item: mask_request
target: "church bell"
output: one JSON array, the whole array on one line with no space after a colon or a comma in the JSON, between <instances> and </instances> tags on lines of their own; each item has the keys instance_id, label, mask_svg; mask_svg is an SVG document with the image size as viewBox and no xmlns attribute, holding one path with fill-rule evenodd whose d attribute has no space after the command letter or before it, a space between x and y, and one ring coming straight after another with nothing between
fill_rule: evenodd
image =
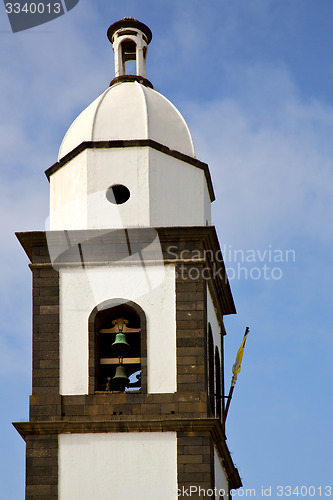
<instances>
[{"instance_id":1,"label":"church bell","mask_svg":"<svg viewBox=\"0 0 333 500\"><path fill-rule=\"evenodd\" d=\"M112 345L112 348L119 351L126 350L130 349L130 345L127 343L126 336L125 334L120 332L121 333L117 333L115 337L115 340Z\"/></svg>"},{"instance_id":2,"label":"church bell","mask_svg":"<svg viewBox=\"0 0 333 500\"><path fill-rule=\"evenodd\" d=\"M124 365L121 364L117 366L114 377L112 379L113 384L117 385L119 389L120 390L124 390L125 387L129 384L129 380L127 376L126 367L125 369Z\"/></svg>"}]
</instances>

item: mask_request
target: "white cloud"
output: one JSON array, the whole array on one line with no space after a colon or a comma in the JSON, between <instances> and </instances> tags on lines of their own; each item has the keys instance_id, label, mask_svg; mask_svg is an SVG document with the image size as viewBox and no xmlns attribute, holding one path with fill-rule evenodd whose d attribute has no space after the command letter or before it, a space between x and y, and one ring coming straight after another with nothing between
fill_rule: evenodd
<instances>
[{"instance_id":1,"label":"white cloud","mask_svg":"<svg viewBox=\"0 0 333 500\"><path fill-rule=\"evenodd\" d=\"M228 97L200 105L187 104L186 108L199 159L209 162L218 199L214 204L215 220L232 239L249 245L267 243L274 241L284 243L295 234L327 240L328 234L323 222L326 218L331 196L330 168L332 155L331 130L333 123L332 110L314 99L303 102L285 67L278 68L262 67L244 71L243 78L247 87L240 99Z\"/></svg>"}]
</instances>

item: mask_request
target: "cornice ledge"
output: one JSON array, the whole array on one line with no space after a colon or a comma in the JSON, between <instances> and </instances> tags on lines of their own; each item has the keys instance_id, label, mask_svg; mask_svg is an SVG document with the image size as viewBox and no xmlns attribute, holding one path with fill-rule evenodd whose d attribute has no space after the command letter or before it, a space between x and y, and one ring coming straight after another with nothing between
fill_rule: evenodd
<instances>
[{"instance_id":1,"label":"cornice ledge","mask_svg":"<svg viewBox=\"0 0 333 500\"><path fill-rule=\"evenodd\" d=\"M243 486L237 469L233 463L231 456L226 443L226 439L220 419L214 418L199 418L197 419L179 419L132 421L128 420L96 421L88 421L73 422L64 420L60 421L34 422L14 422L13 425L25 441L28 436L35 435L40 435L82 433L145 432L210 432L219 456L228 476L229 486L232 490Z\"/></svg>"}]
</instances>

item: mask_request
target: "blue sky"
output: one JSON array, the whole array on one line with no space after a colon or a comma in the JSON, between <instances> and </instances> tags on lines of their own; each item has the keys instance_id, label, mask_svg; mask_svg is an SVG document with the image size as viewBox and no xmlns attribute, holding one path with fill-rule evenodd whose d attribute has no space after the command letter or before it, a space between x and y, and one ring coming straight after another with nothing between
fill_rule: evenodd
<instances>
[{"instance_id":1,"label":"blue sky","mask_svg":"<svg viewBox=\"0 0 333 500\"><path fill-rule=\"evenodd\" d=\"M2 230L1 261L1 302L0 371L1 397L0 500L24 499L24 443L10 422L28 419L28 397L31 391L31 277L26 256L14 236L14 231L43 230L48 213L48 184L44 172L56 159L61 140L73 119L107 87L114 74L112 50L106 36L108 25L126 15L134 16L150 26L153 36L148 59L148 77L156 88L175 104L188 122L199 159L209 164L217 198L213 205L213 218L221 243L231 255L227 266L235 277L231 284L238 315L226 318L226 380L229 385L232 365L246 326L251 328L227 423L228 444L246 488L254 488L260 497L261 486L272 487L272 498L277 498L276 486L332 486L332 359L333 349L330 308L332 301L332 126L332 3L328 0L217 0L140 1L81 0L72 11L52 22L25 32L12 34L3 4L0 4L0 143L1 147L0 200ZM282 263L270 258L268 250L283 257ZM257 255L254 262L246 262L249 249ZM285 261L285 250L292 250L296 258ZM244 260L239 251L234 259L233 250L243 250Z\"/></svg>"}]
</instances>

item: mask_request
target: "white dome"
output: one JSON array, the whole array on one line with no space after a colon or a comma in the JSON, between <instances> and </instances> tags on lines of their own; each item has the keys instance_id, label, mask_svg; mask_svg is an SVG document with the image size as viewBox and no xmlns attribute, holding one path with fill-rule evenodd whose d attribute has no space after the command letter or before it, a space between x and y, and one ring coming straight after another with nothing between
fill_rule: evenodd
<instances>
[{"instance_id":1,"label":"white dome","mask_svg":"<svg viewBox=\"0 0 333 500\"><path fill-rule=\"evenodd\" d=\"M172 103L159 93L135 81L133 82L123 82L111 86L83 111L73 123L68 130L61 145L59 152L59 160L84 141L136 140L145 139L151 139L191 157L195 157L195 153L191 135L185 120Z\"/></svg>"}]
</instances>

